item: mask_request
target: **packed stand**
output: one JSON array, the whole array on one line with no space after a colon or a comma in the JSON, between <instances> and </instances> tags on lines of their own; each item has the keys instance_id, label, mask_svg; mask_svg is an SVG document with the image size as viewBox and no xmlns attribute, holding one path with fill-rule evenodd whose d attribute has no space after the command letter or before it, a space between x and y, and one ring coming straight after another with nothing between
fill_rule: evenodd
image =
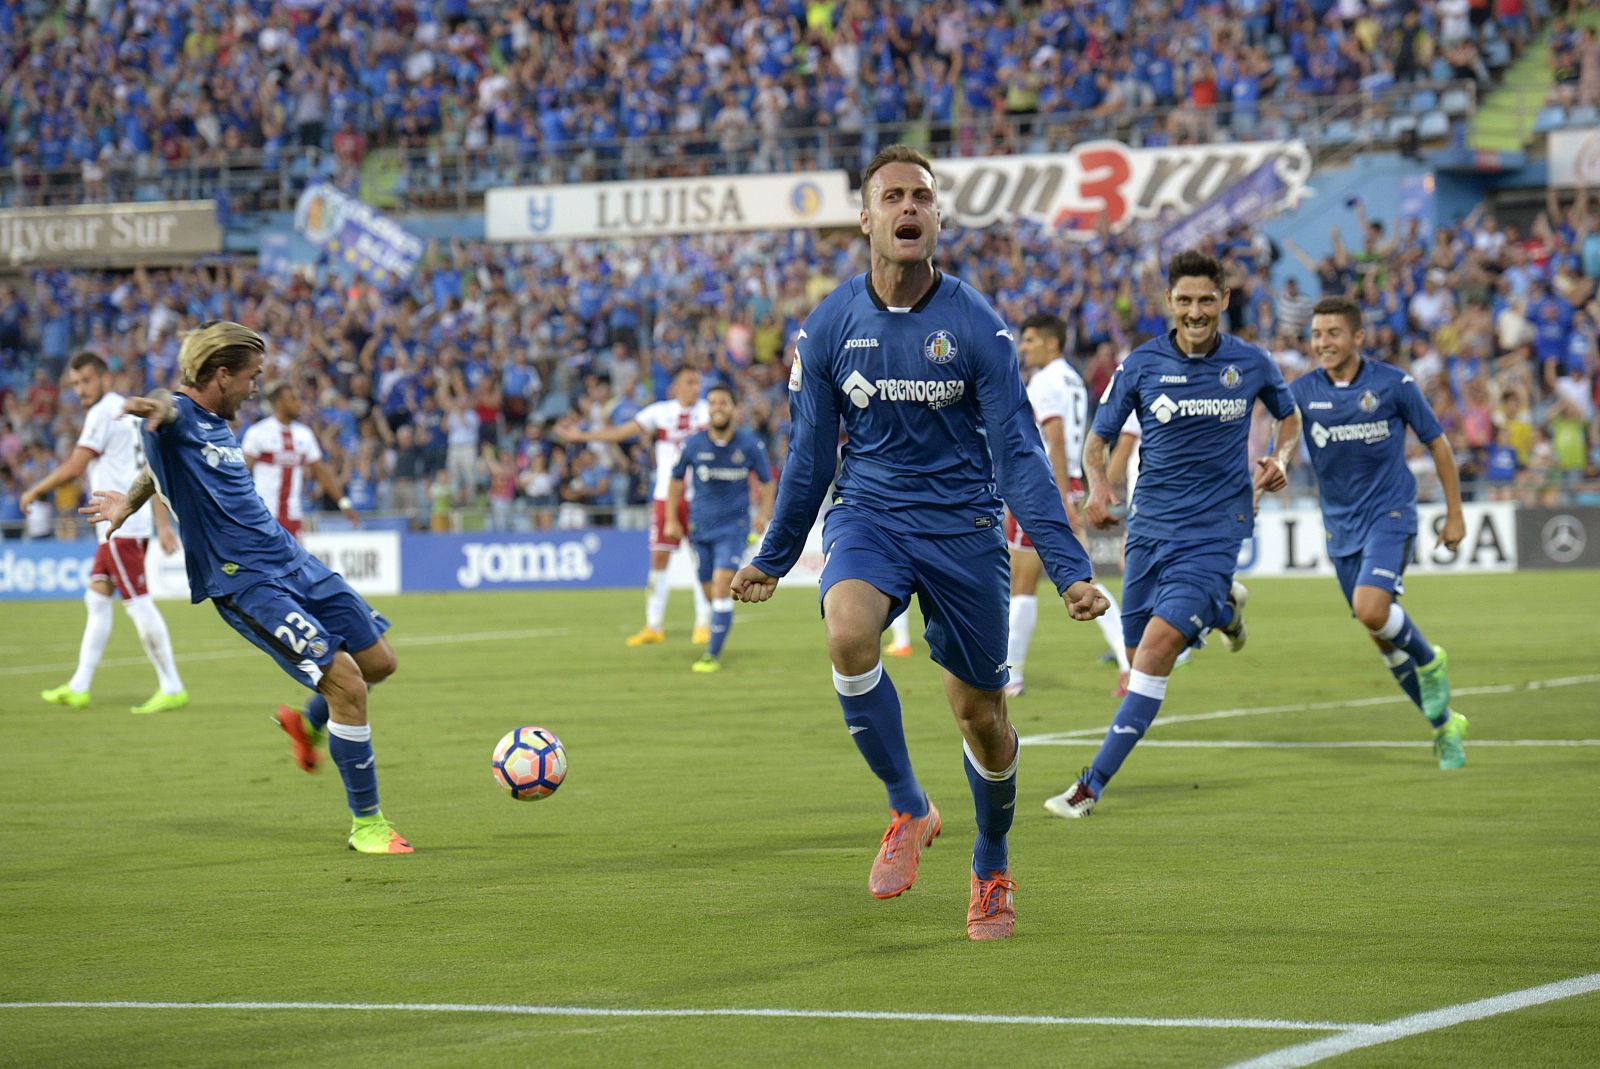
<instances>
[{"instance_id":1,"label":"packed stand","mask_svg":"<svg viewBox=\"0 0 1600 1069\"><path fill-rule=\"evenodd\" d=\"M298 279L287 285L237 264L111 274L44 272L0 286L0 524L22 524L17 495L71 447L82 415L59 377L71 353L87 347L107 356L125 393L172 385L181 329L208 318L232 318L265 332L273 347L267 377L300 381L306 416L362 513L398 515L418 527L486 523L498 527L641 523L652 480L649 443L568 445L563 428L623 423L666 392L672 371L686 362L736 387L744 417L780 464L786 443L786 349L806 314L838 281L865 268L865 246L855 234L798 231L597 244L498 246L463 242L435 248L408 289L385 298L370 288ZM1413 372L1441 417L1473 495L1535 502L1561 494L1600 498L1595 274L1583 274L1582 249L1600 242L1600 208L1585 198L1562 203L1555 195L1526 234L1481 212L1429 235L1413 223L1398 236L1367 220L1359 202L1329 256L1320 261L1242 231L1215 242L1233 292L1225 329L1268 345L1290 379L1315 365L1304 341L1311 306L1320 294L1354 292L1366 313L1368 351ZM1062 314L1070 327L1069 350L1097 397L1125 351L1167 326L1162 277L1140 230L1068 244L1037 226L949 230L938 261L989 295L1010 323L1042 310ZM71 518L71 491L63 490L52 509L36 505L29 532L43 537ZM1287 257L1301 258L1320 293L1271 281Z\"/></svg>"},{"instance_id":2,"label":"packed stand","mask_svg":"<svg viewBox=\"0 0 1600 1069\"><path fill-rule=\"evenodd\" d=\"M1538 5L1516 0L1435 0L1411 5L1342 0L1049 0L1014 11L991 0L936 0L885 7L862 0L762 3L757 0L701 0L688 18L673 6L642 1L594 3L336 0L320 5L244 0L225 6L176 0L55 6L36 0L1 0L0 156L6 205L215 196L222 187L248 203L287 175L297 184L318 176L355 188L367 153L380 146L402 149L398 191L410 204L496 184L838 166L854 171L879 145L916 131L938 156L1062 149L1091 136L1117 136L1136 145L1289 135L1304 126L1309 98L1376 92L1398 83L1466 78L1486 84L1531 34ZM255 185L219 181L240 167L260 176Z\"/></svg>"}]
</instances>

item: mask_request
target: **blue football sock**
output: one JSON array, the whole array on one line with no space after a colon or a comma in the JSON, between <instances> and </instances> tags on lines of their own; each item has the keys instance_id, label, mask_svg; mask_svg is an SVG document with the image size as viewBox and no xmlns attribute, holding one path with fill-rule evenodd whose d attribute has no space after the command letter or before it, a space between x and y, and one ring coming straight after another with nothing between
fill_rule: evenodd
<instances>
[{"instance_id":1,"label":"blue football sock","mask_svg":"<svg viewBox=\"0 0 1600 1069\"><path fill-rule=\"evenodd\" d=\"M714 658L719 657L731 626L733 615L733 602L731 598L714 600L708 655Z\"/></svg>"},{"instance_id":2,"label":"blue football sock","mask_svg":"<svg viewBox=\"0 0 1600 1069\"><path fill-rule=\"evenodd\" d=\"M370 725L355 726L329 722L329 754L338 768L346 789L349 807L356 817L371 816L379 811L378 787Z\"/></svg>"},{"instance_id":3,"label":"blue football sock","mask_svg":"<svg viewBox=\"0 0 1600 1069\"><path fill-rule=\"evenodd\" d=\"M1431 645L1398 603L1391 603L1388 618L1384 626L1373 634L1397 649L1402 650L1420 667L1432 662L1435 655Z\"/></svg>"},{"instance_id":4,"label":"blue football sock","mask_svg":"<svg viewBox=\"0 0 1600 1069\"><path fill-rule=\"evenodd\" d=\"M1005 871L1008 867L1007 835L1012 824L1015 810L1017 765L1020 757L1020 743L1016 744L1013 759L1006 770L995 772L982 768L976 761L970 747L964 743L964 766L974 800L978 832L973 851L973 869L980 879L988 879L992 873Z\"/></svg>"},{"instance_id":5,"label":"blue football sock","mask_svg":"<svg viewBox=\"0 0 1600 1069\"><path fill-rule=\"evenodd\" d=\"M1123 699L1091 767L1087 782L1088 789L1098 798L1107 782L1112 778L1157 714L1165 694L1168 677L1148 675L1136 669L1130 673L1127 695Z\"/></svg>"},{"instance_id":6,"label":"blue football sock","mask_svg":"<svg viewBox=\"0 0 1600 1069\"><path fill-rule=\"evenodd\" d=\"M320 731L326 730L330 714L328 702L321 694L317 693L313 695L304 708L303 715L315 730Z\"/></svg>"},{"instance_id":7,"label":"blue football sock","mask_svg":"<svg viewBox=\"0 0 1600 1069\"><path fill-rule=\"evenodd\" d=\"M834 670L833 679L852 739L872 770L886 786L891 809L920 818L928 813L928 801L913 772L904 737L898 694L880 662L867 672L857 676L844 676Z\"/></svg>"},{"instance_id":8,"label":"blue football sock","mask_svg":"<svg viewBox=\"0 0 1600 1069\"><path fill-rule=\"evenodd\" d=\"M1415 665L1411 658L1403 651L1396 649L1383 654L1384 659L1396 681L1412 702L1422 711L1423 707ZM1430 719L1430 723L1436 728L1448 722L1449 717L1447 713L1436 721Z\"/></svg>"}]
</instances>

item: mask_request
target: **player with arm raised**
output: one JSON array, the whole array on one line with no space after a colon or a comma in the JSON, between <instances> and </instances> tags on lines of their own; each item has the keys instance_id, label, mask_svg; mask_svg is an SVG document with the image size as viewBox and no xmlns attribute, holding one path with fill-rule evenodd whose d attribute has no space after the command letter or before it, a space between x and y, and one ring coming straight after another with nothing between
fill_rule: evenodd
<instances>
[{"instance_id":1,"label":"player with arm raised","mask_svg":"<svg viewBox=\"0 0 1600 1069\"><path fill-rule=\"evenodd\" d=\"M1178 254L1169 263L1167 300L1176 328L1135 348L1115 372L1098 409L1084 454L1090 490L1084 513L1089 522L1106 529L1118 523L1108 510L1115 502L1108 480L1107 453L1130 413L1137 413L1142 431L1138 484L1128 515L1122 607L1124 634L1132 666L1128 690L1093 762L1066 791L1045 801L1046 810L1059 817L1089 816L1105 787L1158 713L1173 666L1186 647L1199 644L1208 628L1220 628L1231 651L1241 649L1246 639L1243 611L1247 590L1232 578L1243 542L1253 531L1253 491L1283 490L1300 431L1300 415L1278 368L1267 351L1219 331L1229 297L1220 263L1192 249ZM1251 409L1258 398L1279 422L1276 452L1258 460L1252 479L1248 450Z\"/></svg>"},{"instance_id":2,"label":"player with arm raised","mask_svg":"<svg viewBox=\"0 0 1600 1069\"><path fill-rule=\"evenodd\" d=\"M1034 371L1026 389L1074 535L1083 536L1079 512L1083 495L1081 459L1087 424L1088 398L1083 381L1062 354L1067 328L1060 318L1048 313L1031 316L1022 323L1019 344L1026 365ZM1039 557L1027 535L1008 510L1006 531L1011 565L1010 636L1007 661L1012 675L1005 689L1008 697L1025 693L1023 669L1037 617L1036 589L1042 573ZM1124 648L1120 616L1116 601L1102 584L1098 586L1111 607L1096 620L1119 665L1119 682L1112 696L1121 697L1126 691L1129 666Z\"/></svg>"},{"instance_id":3,"label":"player with arm raised","mask_svg":"<svg viewBox=\"0 0 1600 1069\"><path fill-rule=\"evenodd\" d=\"M669 539L681 540L685 533L678 518L687 480L693 478L694 495L690 507L690 541L697 560L699 582L713 609L711 635L707 653L691 666L697 674L720 671L720 656L732 622L731 582L750 543L751 531L749 478L754 475L763 485L756 523L761 530L767 526L773 509L773 486L769 460L764 446L752 432L736 425L736 401L730 387L718 383L707 392L710 426L686 441L673 468L665 513L666 533Z\"/></svg>"},{"instance_id":4,"label":"player with arm raised","mask_svg":"<svg viewBox=\"0 0 1600 1069\"><path fill-rule=\"evenodd\" d=\"M1321 366L1297 379L1290 388L1305 417L1304 439L1316 476L1331 561L1352 614L1365 626L1399 685L1434 727L1434 749L1442 770L1462 767L1467 718L1450 710L1445 650L1431 645L1396 600L1404 593L1402 577L1417 535L1416 482L1404 456L1407 426L1430 451L1445 495L1447 515L1434 544L1454 550L1465 535L1459 478L1448 441L1415 380L1401 369L1362 358L1362 310L1348 297L1326 297L1313 306L1310 345Z\"/></svg>"},{"instance_id":5,"label":"player with arm raised","mask_svg":"<svg viewBox=\"0 0 1600 1069\"><path fill-rule=\"evenodd\" d=\"M654 440L656 467L650 533L650 568L647 589L646 619L644 628L626 641L631 648L664 642L663 626L669 593L667 570L671 554L682 542L667 535L667 494L673 468L686 439L706 428L709 418L706 400L700 399L701 375L697 369L686 365L679 368L672 378L670 399L648 405L627 422L593 431L565 430L562 435L571 442L620 442L643 436ZM694 645L710 642L711 608L699 586L694 588L696 618L692 638ZM689 523L686 503L680 506L677 517L679 530Z\"/></svg>"},{"instance_id":6,"label":"player with arm raised","mask_svg":"<svg viewBox=\"0 0 1600 1069\"><path fill-rule=\"evenodd\" d=\"M135 514L113 533L103 524L96 524L97 547L85 600L87 618L76 671L66 684L40 693L44 701L80 710L89 704L92 680L113 626L112 593L117 592L158 675L158 689L150 699L130 711L140 714L182 709L189 700L175 664L168 627L148 591L145 563L146 545L154 527L164 554L175 553L179 547L164 506L157 500ZM63 483L86 474L88 490L127 490L145 465L137 419L124 415L125 398L112 389L107 363L96 353L80 352L69 363L70 383L86 410L83 429L71 455L21 496L22 509Z\"/></svg>"},{"instance_id":7,"label":"player with arm raised","mask_svg":"<svg viewBox=\"0 0 1600 1069\"><path fill-rule=\"evenodd\" d=\"M871 270L840 285L813 311L798 334L790 381L791 435L774 518L759 553L733 580L733 595L746 602L766 601L796 561L834 474L840 420L847 432L832 505L824 523L820 592L835 686L853 742L887 789L892 816L871 869L868 889L875 898L895 898L916 880L921 852L941 830L940 816L918 783L905 745L899 698L880 661L880 634L916 593L927 624L926 637L964 741L965 767L977 815L977 838L972 857L967 932L971 939L1003 939L1013 932L1015 915L1006 838L1013 818L1019 745L1005 711L1007 562L1000 509L1003 497L1029 531L1071 616L1087 620L1105 611L1106 601L1093 585L1089 559L1072 533L1021 383L1011 333L982 295L932 265L941 217L930 163L913 149L895 144L878 153L865 171L860 226L871 242Z\"/></svg>"},{"instance_id":8,"label":"player with arm raised","mask_svg":"<svg viewBox=\"0 0 1600 1069\"><path fill-rule=\"evenodd\" d=\"M340 509L352 524L359 523L359 516L331 467L327 464L315 434L300 419L302 402L292 382L281 381L270 384L262 393L273 409L273 415L250 426L244 434L241 445L252 473L257 492L279 523L298 540L302 531L304 478L308 469L324 492L337 497Z\"/></svg>"},{"instance_id":9,"label":"player with arm raised","mask_svg":"<svg viewBox=\"0 0 1600 1069\"><path fill-rule=\"evenodd\" d=\"M316 765L316 738L326 728L330 754L342 777L354 819L348 842L351 849L374 854L411 853L412 848L380 811L375 763L367 712L369 686L389 677L397 667L394 651L384 637L389 622L278 525L256 492L241 448L227 424L255 390L267 345L258 333L234 322L212 321L185 336L179 355L180 392L127 399L125 411L144 419L145 468L127 492L97 491L82 513L115 531L154 494L159 492L180 522L192 601L212 600L224 620L296 680L325 698L317 710L278 719L293 741L297 760L308 772Z\"/></svg>"}]
</instances>

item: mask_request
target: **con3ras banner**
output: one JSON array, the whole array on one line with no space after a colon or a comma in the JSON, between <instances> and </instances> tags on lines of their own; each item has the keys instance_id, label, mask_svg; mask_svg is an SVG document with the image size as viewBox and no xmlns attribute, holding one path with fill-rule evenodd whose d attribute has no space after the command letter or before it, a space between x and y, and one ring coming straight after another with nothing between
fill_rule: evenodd
<instances>
[{"instance_id":1,"label":"con3ras banner","mask_svg":"<svg viewBox=\"0 0 1600 1069\"><path fill-rule=\"evenodd\" d=\"M1443 505L1423 505L1418 508L1418 534L1413 543L1408 573L1479 573L1516 571L1519 559L1517 507L1512 502L1465 504L1466 537L1454 551L1434 545L1446 515ZM1257 517L1254 538L1245 541L1239 560L1239 573L1260 576L1334 576L1334 570L1328 555L1320 511L1292 509L1278 511L1265 509Z\"/></svg>"},{"instance_id":2,"label":"con3ras banner","mask_svg":"<svg viewBox=\"0 0 1600 1069\"><path fill-rule=\"evenodd\" d=\"M653 180L492 189L485 198L485 234L490 241L533 241L620 238L726 231L792 229L806 227L832 228L857 225L860 207L851 194L845 172L837 170L773 175Z\"/></svg>"},{"instance_id":3,"label":"con3ras banner","mask_svg":"<svg viewBox=\"0 0 1600 1069\"><path fill-rule=\"evenodd\" d=\"M1301 141L1134 148L1112 141L1084 142L1069 153L937 161L935 166L945 220L976 229L1023 218L1066 234L1091 234L1102 214L1112 231L1168 215L1186 216L1270 163L1273 201L1259 213L1293 206L1303 193L1311 171L1311 156Z\"/></svg>"}]
</instances>

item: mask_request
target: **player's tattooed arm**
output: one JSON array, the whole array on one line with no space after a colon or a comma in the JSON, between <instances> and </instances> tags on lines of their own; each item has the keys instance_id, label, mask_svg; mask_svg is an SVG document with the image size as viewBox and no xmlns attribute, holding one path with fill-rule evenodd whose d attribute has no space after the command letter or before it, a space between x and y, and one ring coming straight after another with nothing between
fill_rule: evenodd
<instances>
[{"instance_id":1,"label":"player's tattooed arm","mask_svg":"<svg viewBox=\"0 0 1600 1069\"><path fill-rule=\"evenodd\" d=\"M135 479L126 493L114 491L95 491L87 504L78 510L91 523L108 522L110 526L107 535L114 533L154 495L156 488L154 475L148 464Z\"/></svg>"},{"instance_id":2,"label":"player's tattooed arm","mask_svg":"<svg viewBox=\"0 0 1600 1069\"><path fill-rule=\"evenodd\" d=\"M1084 506L1084 517L1096 528L1105 529L1115 526L1118 521L1109 511L1110 506L1117 504L1108 474L1108 443L1092 430L1086 435L1083 457L1083 466L1088 485L1088 494Z\"/></svg>"},{"instance_id":3,"label":"player's tattooed arm","mask_svg":"<svg viewBox=\"0 0 1600 1069\"><path fill-rule=\"evenodd\" d=\"M163 389L152 392L149 396L128 398L123 411L145 420L146 430L157 431L159 427L176 419L177 411L173 396L169 391Z\"/></svg>"}]
</instances>

